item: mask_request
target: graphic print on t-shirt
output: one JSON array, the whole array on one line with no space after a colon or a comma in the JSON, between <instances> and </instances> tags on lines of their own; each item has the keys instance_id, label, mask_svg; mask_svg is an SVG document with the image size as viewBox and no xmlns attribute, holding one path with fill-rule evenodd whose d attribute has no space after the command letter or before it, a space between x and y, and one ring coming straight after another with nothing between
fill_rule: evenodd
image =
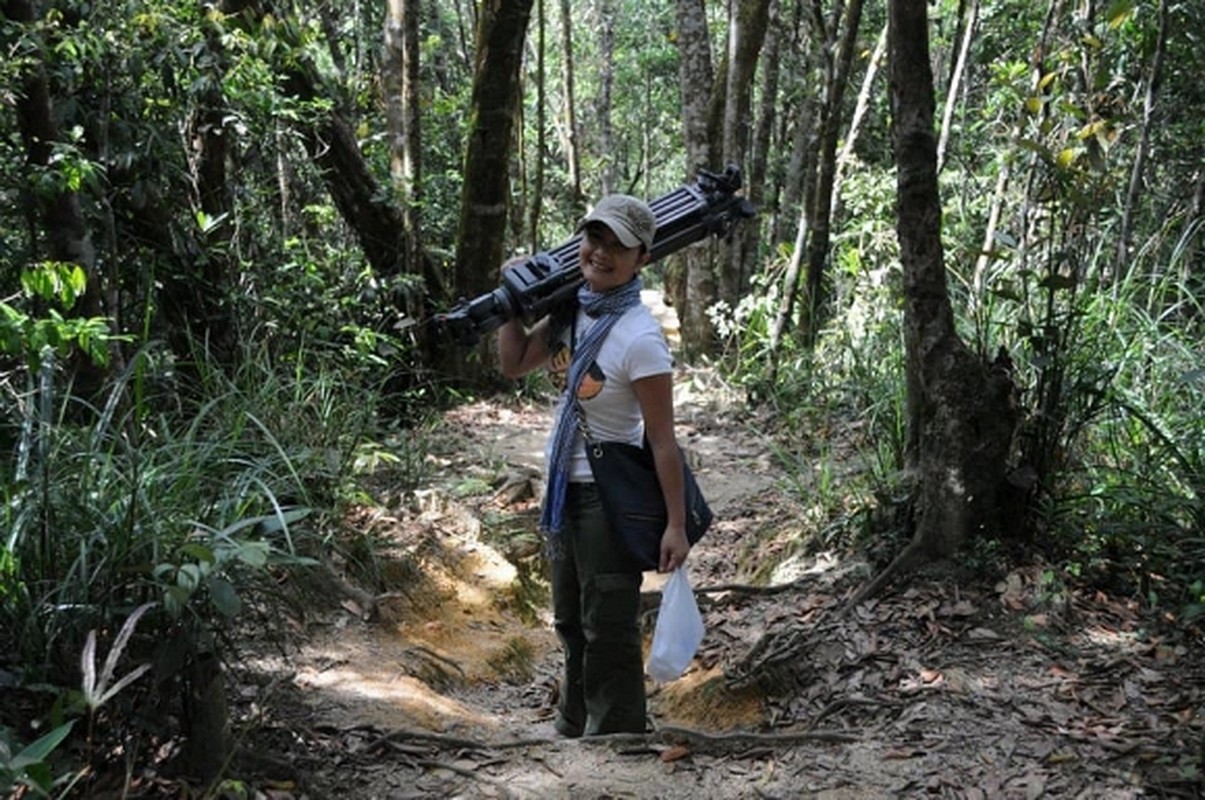
<instances>
[{"instance_id":1,"label":"graphic print on t-shirt","mask_svg":"<svg viewBox=\"0 0 1205 800\"><path fill-rule=\"evenodd\" d=\"M565 388L569 366L572 359L572 352L568 343L558 342L555 346L549 361L549 372L554 385L561 390ZM598 396L605 384L605 375L596 362L592 362L577 390L578 400L588 400Z\"/></svg>"}]
</instances>

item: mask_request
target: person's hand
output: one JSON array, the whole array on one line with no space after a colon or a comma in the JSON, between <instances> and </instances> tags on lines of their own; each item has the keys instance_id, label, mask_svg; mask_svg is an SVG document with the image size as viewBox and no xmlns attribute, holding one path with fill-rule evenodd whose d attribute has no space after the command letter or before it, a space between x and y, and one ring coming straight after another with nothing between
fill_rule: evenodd
<instances>
[{"instance_id":1,"label":"person's hand","mask_svg":"<svg viewBox=\"0 0 1205 800\"><path fill-rule=\"evenodd\" d=\"M691 548L683 527L667 527L661 539L659 571L663 573L671 572L679 567L684 563Z\"/></svg>"}]
</instances>

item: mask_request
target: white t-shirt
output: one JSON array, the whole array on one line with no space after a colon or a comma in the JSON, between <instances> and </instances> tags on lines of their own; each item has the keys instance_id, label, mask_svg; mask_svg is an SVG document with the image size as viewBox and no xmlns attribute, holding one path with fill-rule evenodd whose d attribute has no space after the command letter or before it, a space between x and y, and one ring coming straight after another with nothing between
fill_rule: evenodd
<instances>
[{"instance_id":1,"label":"white t-shirt","mask_svg":"<svg viewBox=\"0 0 1205 800\"><path fill-rule=\"evenodd\" d=\"M646 306L637 304L624 313L607 335L596 358L577 389L592 438L605 441L620 441L640 445L644 435L642 413L631 383L643 378L672 372L673 364L670 349L658 322ZM576 318L576 339L567 330L560 346L555 344L550 366L554 378L563 386L570 361L572 343L581 340L594 320L579 309ZM570 462L569 481L574 482L593 482L593 475L585 453L584 440L578 435ZM547 466L549 452L546 446L545 461Z\"/></svg>"}]
</instances>

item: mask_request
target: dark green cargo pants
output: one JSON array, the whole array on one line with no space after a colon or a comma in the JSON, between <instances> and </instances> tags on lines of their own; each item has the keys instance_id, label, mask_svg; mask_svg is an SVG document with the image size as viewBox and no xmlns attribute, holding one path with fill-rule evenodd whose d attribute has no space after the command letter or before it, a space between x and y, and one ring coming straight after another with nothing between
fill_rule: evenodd
<instances>
[{"instance_id":1,"label":"dark green cargo pants","mask_svg":"<svg viewBox=\"0 0 1205 800\"><path fill-rule=\"evenodd\" d=\"M628 566L612 539L595 485L572 483L569 488L562 534L564 546L560 555L551 561L554 626L564 648L564 672L555 727L561 734L572 736L625 732L640 733L646 731L646 703L639 619L641 574Z\"/></svg>"}]
</instances>

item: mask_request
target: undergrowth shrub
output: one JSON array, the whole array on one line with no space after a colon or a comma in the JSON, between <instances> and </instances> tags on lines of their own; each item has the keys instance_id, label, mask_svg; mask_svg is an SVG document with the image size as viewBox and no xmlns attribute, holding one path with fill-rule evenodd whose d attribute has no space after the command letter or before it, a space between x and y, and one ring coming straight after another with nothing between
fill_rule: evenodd
<instances>
[{"instance_id":1,"label":"undergrowth shrub","mask_svg":"<svg viewBox=\"0 0 1205 800\"><path fill-rule=\"evenodd\" d=\"M786 475L785 484L805 506L802 539L795 550L847 550L866 534L868 514L876 516L899 495L906 435L902 324L898 308L900 270L876 237L863 231L837 242L839 304L810 349L795 335L786 335L777 343L771 342L772 321L778 312L781 275L771 270L763 280L755 279L755 290L735 310L717 309L712 313L726 346L723 366L732 381L744 387L750 402L767 412L763 418L774 422L770 447Z\"/></svg>"},{"instance_id":2,"label":"undergrowth shrub","mask_svg":"<svg viewBox=\"0 0 1205 800\"><path fill-rule=\"evenodd\" d=\"M1132 282L1115 295L1097 295L1082 315L1089 340L1100 341L1107 381L1098 389L1098 411L1077 437L1067 442L1070 451L1049 503L1045 520L1056 552L1070 570L1117 583L1157 606L1168 604L1192 616L1201 615L1205 583L1205 390L1200 325L1183 319L1205 319L1199 299L1174 283L1154 286Z\"/></svg>"},{"instance_id":3,"label":"undergrowth shrub","mask_svg":"<svg viewBox=\"0 0 1205 800\"><path fill-rule=\"evenodd\" d=\"M1023 408L1012 465L1015 479L1034 483L1020 550L1012 541L973 541L967 558L1041 557L1068 575L1142 596L1149 602L1193 618L1205 613L1205 513L1202 508L1205 485L1205 373L1203 351L1205 311L1182 264L1139 264L1123 279L1105 283L1093 260L1114 252L1108 243L1083 241L1070 264L1065 250L1029 254L1042 269L1023 269L1007 262L1007 247L995 254L982 283L952 276L958 331L985 360L1002 348L1011 358ZM788 335L773 348L769 331L780 302L779 276L773 270L736 309L716 309L715 318L726 345L723 366L732 380L745 388L751 402L772 410L775 455L787 472L787 483L809 509L807 527L827 545L861 531L863 548L885 537L902 545L901 530L908 523L891 512L908 494L903 479L907 419L899 267L874 237L862 237L856 245L844 240L835 249L836 314L810 349ZM841 518L870 520L865 526L832 524ZM1180 254L1196 252L1190 242L1169 251ZM1168 253L1169 248L1151 246L1150 253Z\"/></svg>"},{"instance_id":4,"label":"undergrowth shrub","mask_svg":"<svg viewBox=\"0 0 1205 800\"><path fill-rule=\"evenodd\" d=\"M79 693L79 654L89 637L117 630L137 607L145 616L121 657L132 664L154 664L157 699L147 698L151 683L111 698L103 714L100 751L113 752L134 728L117 722L161 703L190 679L190 665L227 655L231 633L250 622L270 637L275 626L262 614L263 600L278 595L291 574L315 565L324 552L337 545L338 520L347 504L362 501L364 474L387 464L397 479L422 464L405 453L421 449L420 437L378 439L380 392L328 350L296 350L280 355L263 340L247 344L235 367L218 365L199 349L184 382L170 356L152 345L137 351L95 404L71 393L48 357L31 374L15 363L2 398L16 457L0 464L5 539L0 554L0 638L13 644L0 655L0 666L24 685L61 686L55 714L61 721L84 712Z\"/></svg>"}]
</instances>

